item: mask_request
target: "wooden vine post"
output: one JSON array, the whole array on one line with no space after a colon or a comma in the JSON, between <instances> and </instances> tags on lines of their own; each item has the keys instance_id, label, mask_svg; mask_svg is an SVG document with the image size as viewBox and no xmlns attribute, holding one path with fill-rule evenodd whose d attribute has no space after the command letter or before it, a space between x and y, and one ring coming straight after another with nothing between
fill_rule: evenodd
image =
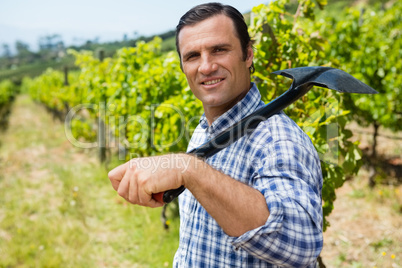
<instances>
[{"instance_id":1,"label":"wooden vine post","mask_svg":"<svg viewBox=\"0 0 402 268\"><path fill-rule=\"evenodd\" d=\"M106 161L106 127L105 123L106 105L106 97L104 92L102 92L102 93L99 105L99 114L98 121L99 125L98 134L98 138L99 158L100 162L103 163ZM99 52L99 56L100 62L103 62L104 58L104 50L100 50Z\"/></svg>"}]
</instances>

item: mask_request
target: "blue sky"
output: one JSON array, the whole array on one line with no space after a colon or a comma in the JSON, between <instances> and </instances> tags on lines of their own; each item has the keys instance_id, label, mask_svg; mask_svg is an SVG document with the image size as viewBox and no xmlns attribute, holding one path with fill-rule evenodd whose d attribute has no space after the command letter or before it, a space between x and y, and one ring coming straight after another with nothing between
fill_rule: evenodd
<instances>
[{"instance_id":1,"label":"blue sky","mask_svg":"<svg viewBox=\"0 0 402 268\"><path fill-rule=\"evenodd\" d=\"M174 29L181 15L195 5L210 1L182 0L160 0L156 1L132 0L66 0L62 1L56 0L0 0L0 44L7 43L13 50L16 39L29 44L31 50L37 50L39 37L54 34L60 34L66 45L81 44L88 40L99 38L99 42L122 40L125 33L130 38L134 37L135 33L146 36L165 32ZM253 6L268 2L268 0L234 0L232 1L219 1L225 4L230 4L243 13L250 11Z\"/></svg>"}]
</instances>

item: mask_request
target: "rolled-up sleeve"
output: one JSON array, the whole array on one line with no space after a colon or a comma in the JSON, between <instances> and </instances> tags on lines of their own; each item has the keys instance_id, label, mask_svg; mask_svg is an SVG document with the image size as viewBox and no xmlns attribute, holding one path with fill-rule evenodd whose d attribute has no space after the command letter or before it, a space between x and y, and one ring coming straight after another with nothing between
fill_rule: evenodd
<instances>
[{"instance_id":1,"label":"rolled-up sleeve","mask_svg":"<svg viewBox=\"0 0 402 268\"><path fill-rule=\"evenodd\" d=\"M285 267L304 267L314 262L321 251L323 245L322 226L322 208L321 199L322 177L320 164L318 156L312 145L298 143L288 140L278 140L265 147L264 157L254 174L251 186L260 191L265 197L270 214L265 225L247 232L239 237L233 238L232 244L237 248L245 250L254 256L270 263Z\"/></svg>"}]
</instances>

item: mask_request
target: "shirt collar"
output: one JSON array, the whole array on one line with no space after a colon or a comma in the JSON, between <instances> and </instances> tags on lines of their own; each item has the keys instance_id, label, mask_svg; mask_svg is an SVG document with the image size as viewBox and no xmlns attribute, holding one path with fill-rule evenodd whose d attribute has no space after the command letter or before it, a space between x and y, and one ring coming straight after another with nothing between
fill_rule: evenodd
<instances>
[{"instance_id":1,"label":"shirt collar","mask_svg":"<svg viewBox=\"0 0 402 268\"><path fill-rule=\"evenodd\" d=\"M256 110L260 106L264 104L261 100L261 96L259 91L255 83L251 83L252 87L243 99L241 100L230 109L220 116L209 126L206 118L204 113L199 121L201 128L205 129L209 134L213 136L219 134L223 130L229 127L240 120Z\"/></svg>"}]
</instances>

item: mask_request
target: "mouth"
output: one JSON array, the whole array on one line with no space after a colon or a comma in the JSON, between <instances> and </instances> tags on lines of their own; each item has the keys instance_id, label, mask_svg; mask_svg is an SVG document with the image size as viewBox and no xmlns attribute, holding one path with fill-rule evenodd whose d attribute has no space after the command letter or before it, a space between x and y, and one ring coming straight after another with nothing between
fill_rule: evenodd
<instances>
[{"instance_id":1,"label":"mouth","mask_svg":"<svg viewBox=\"0 0 402 268\"><path fill-rule=\"evenodd\" d=\"M219 79L216 79L202 82L201 84L206 85L213 85L218 83L224 80L223 78Z\"/></svg>"}]
</instances>

